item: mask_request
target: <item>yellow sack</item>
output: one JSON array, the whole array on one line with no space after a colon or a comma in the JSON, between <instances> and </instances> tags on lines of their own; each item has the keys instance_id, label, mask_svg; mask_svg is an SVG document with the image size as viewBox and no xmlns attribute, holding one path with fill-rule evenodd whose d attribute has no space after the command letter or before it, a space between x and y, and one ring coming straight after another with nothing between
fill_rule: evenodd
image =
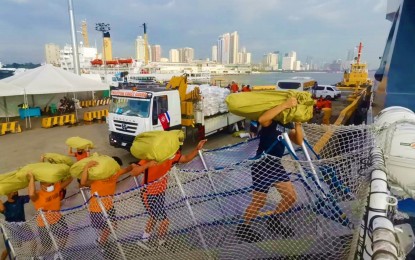
<instances>
[{"instance_id":1,"label":"yellow sack","mask_svg":"<svg viewBox=\"0 0 415 260\"><path fill-rule=\"evenodd\" d=\"M29 164L25 166L17 171L16 176L18 178L22 181L27 180L27 174L30 170L32 172L36 181L51 183L56 183L61 181L69 177L69 166L65 164L53 164L46 162L37 163Z\"/></svg>"},{"instance_id":2,"label":"yellow sack","mask_svg":"<svg viewBox=\"0 0 415 260\"><path fill-rule=\"evenodd\" d=\"M79 137L71 137L66 140L66 144L70 147L76 149L91 149L93 148L93 144L90 140Z\"/></svg>"},{"instance_id":3,"label":"yellow sack","mask_svg":"<svg viewBox=\"0 0 415 260\"><path fill-rule=\"evenodd\" d=\"M56 153L45 153L44 155L43 153L44 161L47 162L54 164L65 164L69 166L73 165L73 161L71 157L64 155L63 155Z\"/></svg>"},{"instance_id":4,"label":"yellow sack","mask_svg":"<svg viewBox=\"0 0 415 260\"><path fill-rule=\"evenodd\" d=\"M6 195L10 194L10 193L27 187L28 185L28 181L26 180L21 180L15 176L17 171L13 171L8 173L0 174L0 195Z\"/></svg>"},{"instance_id":5,"label":"yellow sack","mask_svg":"<svg viewBox=\"0 0 415 260\"><path fill-rule=\"evenodd\" d=\"M314 101L311 97L311 93L300 91L261 91L255 92L248 92L234 93L227 96L226 101L229 111L234 114L245 117L251 120L257 120L266 111L285 102L290 97L296 97L298 102L297 106L290 109L286 109L273 119L283 124L286 124L292 122L308 122L313 116L313 109Z\"/></svg>"},{"instance_id":6,"label":"yellow sack","mask_svg":"<svg viewBox=\"0 0 415 260\"><path fill-rule=\"evenodd\" d=\"M92 156L83 159L73 164L70 169L70 174L74 177L80 179L84 168L90 161L95 161L99 164L89 169L88 174L88 180L99 180L106 179L112 176L120 170L120 166L112 157L104 155L93 154Z\"/></svg>"},{"instance_id":7,"label":"yellow sack","mask_svg":"<svg viewBox=\"0 0 415 260\"><path fill-rule=\"evenodd\" d=\"M158 162L161 162L174 156L177 151L183 143L184 139L184 135L183 131L179 130L173 130L171 131L151 131L142 133L135 137L134 141L130 149L133 156L139 159L150 160L154 160Z\"/></svg>"}]
</instances>

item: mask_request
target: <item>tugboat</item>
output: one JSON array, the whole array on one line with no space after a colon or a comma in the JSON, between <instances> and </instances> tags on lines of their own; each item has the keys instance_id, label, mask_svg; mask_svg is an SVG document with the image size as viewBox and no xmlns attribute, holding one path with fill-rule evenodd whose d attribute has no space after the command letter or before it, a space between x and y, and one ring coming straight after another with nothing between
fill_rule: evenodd
<instances>
[{"instance_id":1,"label":"tugboat","mask_svg":"<svg viewBox=\"0 0 415 260\"><path fill-rule=\"evenodd\" d=\"M342 88L346 89L355 88L360 88L358 87L364 88L368 86L371 86L373 83L369 76L368 72L367 65L366 63L362 63L360 62L362 50L363 46L361 42L360 43L358 47L358 54L356 58L355 59L355 63L351 64L350 70L346 70L344 73L343 80L340 82L336 84L336 86Z\"/></svg>"}]
</instances>

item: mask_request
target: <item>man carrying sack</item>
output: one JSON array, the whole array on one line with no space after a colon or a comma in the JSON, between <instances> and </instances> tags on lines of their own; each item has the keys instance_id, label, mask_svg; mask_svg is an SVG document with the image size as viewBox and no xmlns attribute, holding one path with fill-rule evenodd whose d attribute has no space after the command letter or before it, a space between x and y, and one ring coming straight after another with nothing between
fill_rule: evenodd
<instances>
[{"instance_id":1,"label":"man carrying sack","mask_svg":"<svg viewBox=\"0 0 415 260\"><path fill-rule=\"evenodd\" d=\"M167 188L167 177L165 176L170 170L175 163L186 163L191 161L198 155L198 151L202 149L207 140L201 140L193 151L186 155L181 155L181 148L176 150L175 154L166 160L159 162L152 160L142 160L137 164L132 164L133 168L131 172L131 176L138 176L144 174L142 184L146 186L142 194L142 201L150 217L146 225L145 231L142 236L142 241L145 242L149 240L152 235L153 231L157 224L159 224L157 235L159 245L163 245L166 241L166 236L170 222L165 207L165 191Z\"/></svg>"}]
</instances>

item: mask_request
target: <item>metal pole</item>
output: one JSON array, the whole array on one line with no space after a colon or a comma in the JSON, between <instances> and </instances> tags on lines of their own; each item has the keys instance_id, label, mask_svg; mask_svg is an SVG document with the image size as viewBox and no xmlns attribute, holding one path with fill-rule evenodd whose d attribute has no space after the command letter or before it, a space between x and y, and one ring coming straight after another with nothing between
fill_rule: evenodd
<instances>
[{"instance_id":1,"label":"metal pole","mask_svg":"<svg viewBox=\"0 0 415 260\"><path fill-rule=\"evenodd\" d=\"M6 122L9 122L9 114L7 106L6 97L3 97L4 104L6 116Z\"/></svg>"},{"instance_id":2,"label":"metal pole","mask_svg":"<svg viewBox=\"0 0 415 260\"><path fill-rule=\"evenodd\" d=\"M75 111L75 118L77 124L78 121L78 113L75 101L76 97L76 95L74 91L73 93L73 97L74 101L73 99Z\"/></svg>"},{"instance_id":3,"label":"metal pole","mask_svg":"<svg viewBox=\"0 0 415 260\"><path fill-rule=\"evenodd\" d=\"M104 83L107 83L107 74L106 59L105 46L105 42L104 31L102 32L103 34L103 57L104 73Z\"/></svg>"},{"instance_id":4,"label":"metal pole","mask_svg":"<svg viewBox=\"0 0 415 260\"><path fill-rule=\"evenodd\" d=\"M81 187L80 190L81 194L83 198L84 202L88 202L87 201L85 193L85 187Z\"/></svg>"},{"instance_id":5,"label":"metal pole","mask_svg":"<svg viewBox=\"0 0 415 260\"><path fill-rule=\"evenodd\" d=\"M218 192L214 184L213 180L211 176L211 172L208 171L208 168L206 162L205 162L203 154L201 150L198 150L199 156L200 157L205 169L207 172L208 179L212 188L214 192L214 196L218 204L219 210L221 211L223 219L224 218L226 218L225 210L223 208L221 204L221 200L218 196ZM222 238L217 241L217 245L220 245L226 237L226 233Z\"/></svg>"},{"instance_id":6,"label":"metal pole","mask_svg":"<svg viewBox=\"0 0 415 260\"><path fill-rule=\"evenodd\" d=\"M136 176L133 177L136 187L138 188L140 186L138 180Z\"/></svg>"},{"instance_id":7,"label":"metal pole","mask_svg":"<svg viewBox=\"0 0 415 260\"><path fill-rule=\"evenodd\" d=\"M5 245L7 249L7 244L5 243L9 243L8 244L11 252L7 252L9 253L9 259L12 259L11 255L15 256L16 259L16 254L12 244L10 242L6 232L5 231L4 225L2 223L1 225L1 231L2 231L5 244Z\"/></svg>"},{"instance_id":8,"label":"metal pole","mask_svg":"<svg viewBox=\"0 0 415 260\"><path fill-rule=\"evenodd\" d=\"M223 214L223 211L220 202L219 198L217 196L218 193L213 181L213 180L209 171L207 165L205 161L201 150L198 150L199 156L201 159L205 169L207 171L207 175L211 186L212 186L213 192L214 190L216 200L218 201L219 207Z\"/></svg>"},{"instance_id":9,"label":"metal pole","mask_svg":"<svg viewBox=\"0 0 415 260\"><path fill-rule=\"evenodd\" d=\"M208 255L208 249L207 245L200 228L198 225L197 221L191 206L189 201L187 197L183 187L178 176L176 172L176 168L174 166L171 171L173 174L176 180L178 186L182 195L182 196L185 200L186 205L188 209L193 222L196 227L197 232L201 241L203 247L206 251Z\"/></svg>"},{"instance_id":10,"label":"metal pole","mask_svg":"<svg viewBox=\"0 0 415 260\"><path fill-rule=\"evenodd\" d=\"M49 224L46 219L42 210L43 209L39 209L38 212L42 219L42 220L44 223L52 242L53 246L54 246L56 251L59 255L60 259L64 259L60 251L59 252L59 247L54 237L52 232L51 232Z\"/></svg>"},{"instance_id":11,"label":"metal pole","mask_svg":"<svg viewBox=\"0 0 415 260\"><path fill-rule=\"evenodd\" d=\"M74 15L73 8L72 0L68 0L68 8L70 20L71 33L72 43L72 49L74 68L74 73L78 75L80 75L80 68L79 57L77 41L75 27Z\"/></svg>"},{"instance_id":12,"label":"metal pole","mask_svg":"<svg viewBox=\"0 0 415 260\"><path fill-rule=\"evenodd\" d=\"M123 259L127 259L124 252L122 247L118 240L115 230L110 220L106 210L100 198L99 197L98 192L95 192L94 195L95 196L99 206L106 220L106 222L108 226L110 229L111 234L112 234L116 241L117 247L120 252L122 260Z\"/></svg>"},{"instance_id":13,"label":"metal pole","mask_svg":"<svg viewBox=\"0 0 415 260\"><path fill-rule=\"evenodd\" d=\"M309 162L311 170L313 174L317 184L322 188L320 181L314 166L312 162L311 158L309 154L306 146L304 142L302 142L301 146L306 157L308 162Z\"/></svg>"}]
</instances>

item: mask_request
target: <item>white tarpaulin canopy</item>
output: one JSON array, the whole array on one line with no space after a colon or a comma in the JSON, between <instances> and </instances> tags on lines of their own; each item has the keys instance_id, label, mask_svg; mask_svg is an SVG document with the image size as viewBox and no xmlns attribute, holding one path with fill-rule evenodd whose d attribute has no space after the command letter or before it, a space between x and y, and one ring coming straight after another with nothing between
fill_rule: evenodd
<instances>
[{"instance_id":1,"label":"white tarpaulin canopy","mask_svg":"<svg viewBox=\"0 0 415 260\"><path fill-rule=\"evenodd\" d=\"M90 79L80 76L49 64L48 64L29 70L1 80L0 82L11 83L19 87L24 88L26 95L49 94L60 93L81 92L92 91L107 90L109 89L109 85ZM25 93L21 93L20 89L16 89L16 95L22 95ZM0 96L5 96L2 92L0 88ZM9 93L8 96L12 96Z\"/></svg>"},{"instance_id":2,"label":"white tarpaulin canopy","mask_svg":"<svg viewBox=\"0 0 415 260\"><path fill-rule=\"evenodd\" d=\"M9 96L24 95L24 88L22 87L17 86L11 83L7 83L2 81L0 81L0 97L3 96Z\"/></svg>"},{"instance_id":3,"label":"white tarpaulin canopy","mask_svg":"<svg viewBox=\"0 0 415 260\"><path fill-rule=\"evenodd\" d=\"M12 106L16 106L24 101L24 88L16 86L10 83L7 83L0 81L0 97L3 97L0 103L0 117L8 117L17 113L18 112L10 113L8 107L8 103L11 101ZM6 102L6 97L9 97L7 101ZM16 95L20 95L17 98Z\"/></svg>"},{"instance_id":4,"label":"white tarpaulin canopy","mask_svg":"<svg viewBox=\"0 0 415 260\"><path fill-rule=\"evenodd\" d=\"M48 64L29 70L7 78L0 80L0 97L3 97L3 104L0 104L0 117L19 116L18 104L25 103L31 106L45 107L51 103L58 103L60 99L57 94L75 93L80 92L88 92L109 90L109 85L90 79L80 76L49 64ZM32 98L27 98L30 94Z\"/></svg>"}]
</instances>

